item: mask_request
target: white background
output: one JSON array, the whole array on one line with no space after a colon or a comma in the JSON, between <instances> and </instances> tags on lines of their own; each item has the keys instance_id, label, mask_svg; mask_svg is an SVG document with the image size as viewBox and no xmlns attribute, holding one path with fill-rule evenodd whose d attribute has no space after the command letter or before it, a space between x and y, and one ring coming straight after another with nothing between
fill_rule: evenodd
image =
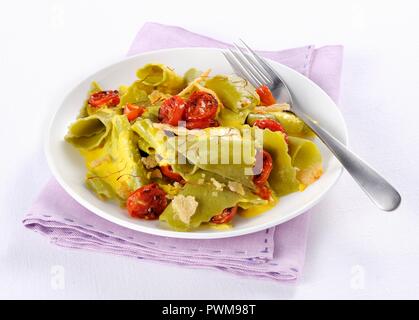
<instances>
[{"instance_id":1,"label":"white background","mask_svg":"<svg viewBox=\"0 0 419 320\"><path fill-rule=\"evenodd\" d=\"M419 37L419 9L417 1L260 1L117 1L2 1L0 5L0 182L0 298L100 298L210 299L245 298L249 299L378 298L419 298L419 212L418 208L419 148ZM313 209L304 276L298 285L243 278L217 271L197 270L146 262L103 254L67 250L49 244L46 239L23 228L20 222L24 213L50 176L43 152L43 133L56 101L78 81L94 71L124 56L137 31L146 20L182 26L190 30L227 41L243 37L259 49L278 49L311 44L344 44L345 52L341 107L349 129L351 147L387 176L402 193L403 203L396 213L382 213L371 204L346 173L324 200ZM64 271L65 287L55 285L53 273Z\"/></svg>"}]
</instances>

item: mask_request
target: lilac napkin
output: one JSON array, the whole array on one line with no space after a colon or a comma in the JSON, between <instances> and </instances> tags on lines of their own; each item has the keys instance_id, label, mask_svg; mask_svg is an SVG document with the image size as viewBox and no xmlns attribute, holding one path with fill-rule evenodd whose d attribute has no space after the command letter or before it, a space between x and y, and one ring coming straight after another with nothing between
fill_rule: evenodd
<instances>
[{"instance_id":1,"label":"lilac napkin","mask_svg":"<svg viewBox=\"0 0 419 320\"><path fill-rule=\"evenodd\" d=\"M105 252L143 259L165 262L194 267L219 269L237 274L279 280L294 280L300 276L304 261L309 217L307 213L279 226L251 234L227 239L205 240L194 240L178 239L155 236L131 230L114 224L97 216L80 205L67 194L53 178L43 190L24 218L23 223L25 227L40 233L59 246ZM300 48L281 51L260 52L265 56L287 65L312 79L319 85L334 99L338 99L342 57L342 46L330 46L316 49L312 46ZM228 44L190 32L181 28L153 23L146 23L138 33L127 55L164 48L183 47L227 47Z\"/></svg>"}]
</instances>

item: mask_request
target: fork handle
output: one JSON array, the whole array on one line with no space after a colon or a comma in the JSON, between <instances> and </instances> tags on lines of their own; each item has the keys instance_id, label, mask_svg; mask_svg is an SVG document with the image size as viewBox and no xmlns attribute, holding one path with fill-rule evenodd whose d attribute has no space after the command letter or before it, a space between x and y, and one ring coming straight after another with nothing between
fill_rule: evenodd
<instances>
[{"instance_id":1,"label":"fork handle","mask_svg":"<svg viewBox=\"0 0 419 320\"><path fill-rule=\"evenodd\" d=\"M309 126L330 150L369 197L381 210L388 211L393 211L398 207L401 201L401 197L397 190L378 173L363 160L351 151L342 143L333 136L307 115L299 110L293 110L295 114Z\"/></svg>"}]
</instances>

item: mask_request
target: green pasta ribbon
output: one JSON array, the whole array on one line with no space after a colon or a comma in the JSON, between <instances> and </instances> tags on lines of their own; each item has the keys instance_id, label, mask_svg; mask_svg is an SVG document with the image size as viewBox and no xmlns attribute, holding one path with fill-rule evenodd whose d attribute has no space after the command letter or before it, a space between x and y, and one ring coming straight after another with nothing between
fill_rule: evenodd
<instances>
[{"instance_id":1,"label":"green pasta ribbon","mask_svg":"<svg viewBox=\"0 0 419 320\"><path fill-rule=\"evenodd\" d=\"M201 76L202 73L203 72L198 69L194 68L190 68L185 72L184 77L186 84L190 84L191 83L196 79Z\"/></svg>"},{"instance_id":2,"label":"green pasta ribbon","mask_svg":"<svg viewBox=\"0 0 419 320\"><path fill-rule=\"evenodd\" d=\"M291 157L292 161L292 165L297 168L297 177L300 182L306 186L310 185L318 179L321 175L323 171L322 166L322 157L320 152L316 144L309 140L301 138L295 137L288 137L289 145L289 153Z\"/></svg>"},{"instance_id":3,"label":"green pasta ribbon","mask_svg":"<svg viewBox=\"0 0 419 320\"><path fill-rule=\"evenodd\" d=\"M314 137L315 135L305 123L300 119L292 113L284 111L282 112L271 112L281 124L284 128L288 135L300 137Z\"/></svg>"},{"instance_id":4,"label":"green pasta ribbon","mask_svg":"<svg viewBox=\"0 0 419 320\"><path fill-rule=\"evenodd\" d=\"M237 113L240 111L247 109L251 109L260 103L260 99L255 90L247 81L241 78L234 75L224 76L226 75L218 75L212 78L211 78L206 81L205 86L206 87L214 91L220 99L225 107Z\"/></svg>"},{"instance_id":5,"label":"green pasta ribbon","mask_svg":"<svg viewBox=\"0 0 419 320\"><path fill-rule=\"evenodd\" d=\"M138 70L136 74L139 79L144 85L154 87L158 90L165 93L175 94L182 90L185 86L185 82L184 78L180 76L172 69L165 65L157 63L151 63L147 64Z\"/></svg>"},{"instance_id":6,"label":"green pasta ribbon","mask_svg":"<svg viewBox=\"0 0 419 320\"><path fill-rule=\"evenodd\" d=\"M282 196L299 190L299 182L297 179L297 172L292 164L292 160L288 152L288 146L285 140L284 135L280 132L273 132L266 128L263 132L263 148L271 154L273 161L273 167L268 180L270 187L273 189L277 196ZM254 130L260 130L262 129L256 128Z\"/></svg>"},{"instance_id":7,"label":"green pasta ribbon","mask_svg":"<svg viewBox=\"0 0 419 320\"><path fill-rule=\"evenodd\" d=\"M150 104L148 96L152 91L152 87L148 86L143 83L139 81L135 81L129 86L120 88L120 94L121 94L119 106L124 107L128 103L143 105L148 105Z\"/></svg>"},{"instance_id":8,"label":"green pasta ribbon","mask_svg":"<svg viewBox=\"0 0 419 320\"><path fill-rule=\"evenodd\" d=\"M268 202L260 198L256 195L252 193L250 189L244 187L244 193L240 194L229 189L228 185L230 180L213 173L199 170L191 176L186 176L187 182L178 195L188 196L192 196L198 204L196 211L191 217L188 223L179 218L179 214L174 209L171 203L160 216L160 220L166 222L174 229L180 231L186 231L197 228L201 225L210 221L212 217L222 212L225 208L229 208L237 205L247 206L262 205ZM214 180L217 185L214 184Z\"/></svg>"},{"instance_id":9,"label":"green pasta ribbon","mask_svg":"<svg viewBox=\"0 0 419 320\"><path fill-rule=\"evenodd\" d=\"M164 125L154 124L148 119L136 120L132 127L133 131L139 135L139 144L141 149L151 153L157 154L161 159L161 164L175 164L182 160L194 165L199 168L219 175L241 183L250 188L255 188L252 179L252 169L255 163L256 147L253 139L254 129L247 126L240 129L221 127L209 128L198 131ZM247 137L243 138L245 133L247 133Z\"/></svg>"},{"instance_id":10,"label":"green pasta ribbon","mask_svg":"<svg viewBox=\"0 0 419 320\"><path fill-rule=\"evenodd\" d=\"M136 138L131 130L130 125L127 119L124 115L113 115L109 112L105 112L111 117L106 119L107 134L101 137L103 143L95 143L94 146L83 143L72 141L72 144L76 146L85 159L86 165L88 172L86 176L86 185L95 192L102 198L106 199L117 198L123 203L130 194L141 186L148 182L143 166L140 160L140 155L136 145ZM90 117L78 120L70 129L73 135L75 130L74 125L82 133L87 133L85 124L86 120L98 118L106 111L103 110ZM91 126L92 132L96 131L95 126ZM67 141L74 138L69 138L67 134Z\"/></svg>"},{"instance_id":11,"label":"green pasta ribbon","mask_svg":"<svg viewBox=\"0 0 419 320\"><path fill-rule=\"evenodd\" d=\"M91 150L101 145L109 134L111 129L111 121L115 113L112 109L99 109L95 114L78 119L77 121L70 125L67 135L65 136L65 140L79 149Z\"/></svg>"}]
</instances>

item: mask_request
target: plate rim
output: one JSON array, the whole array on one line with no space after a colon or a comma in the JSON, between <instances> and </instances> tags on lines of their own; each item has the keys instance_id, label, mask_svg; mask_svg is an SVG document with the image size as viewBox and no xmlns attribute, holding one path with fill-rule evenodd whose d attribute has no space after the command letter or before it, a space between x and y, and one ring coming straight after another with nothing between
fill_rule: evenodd
<instances>
[{"instance_id":1,"label":"plate rim","mask_svg":"<svg viewBox=\"0 0 419 320\"><path fill-rule=\"evenodd\" d=\"M261 231L284 223L302 214L314 206L323 199L332 187L334 187L341 177L343 172L343 166L338 162L338 172L332 183L326 188L321 193L316 199L308 202L303 206L286 217L281 218L252 227L248 231L241 229L235 229L233 228L223 232L183 232L172 230L151 228L131 223L113 216L94 206L77 194L61 177L54 163L51 148L51 136L50 134L59 111L63 104L67 99L77 88L81 83L86 81L94 75L102 72L110 67L126 61L134 60L139 57L146 55L187 50L198 50L212 51L220 53L224 48L190 47L180 47L178 48L171 48L148 51L115 60L84 77L71 87L62 97L56 107L53 111L45 130L44 152L50 169L53 176L64 190L67 193L82 206L96 215L110 222L129 229L142 232L153 235L182 239L216 239L236 237ZM270 63L276 64L294 73L297 73L302 76L313 85L317 87L330 101L336 107L338 115L343 125L342 131L343 137L343 144L348 146L348 131L346 122L340 110L337 105L332 99L321 87L308 77L285 65L271 59L267 59Z\"/></svg>"}]
</instances>

